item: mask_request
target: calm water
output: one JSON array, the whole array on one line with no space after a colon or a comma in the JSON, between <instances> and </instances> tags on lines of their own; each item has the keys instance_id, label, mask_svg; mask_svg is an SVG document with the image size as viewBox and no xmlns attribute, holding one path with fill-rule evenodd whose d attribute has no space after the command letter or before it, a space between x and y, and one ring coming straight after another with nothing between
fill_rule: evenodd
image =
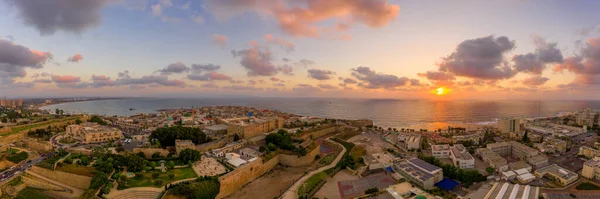
<instances>
[{"instance_id":1,"label":"calm water","mask_svg":"<svg viewBox=\"0 0 600 199\"><path fill-rule=\"evenodd\" d=\"M106 115L132 115L138 113L152 113L159 109L177 108L199 106L236 105L278 110L290 113L330 118L357 119L367 118L374 120L376 126L404 128L426 128L430 129L445 128L449 125L469 127L485 124L494 124L498 118L509 116L551 116L561 112L579 111L583 108L600 108L600 101L466 101L440 101L418 100L392 100L370 99L322 99L300 98L213 98L191 99L172 99L139 98L135 99L105 100L68 103L52 105L43 108L51 110L60 109L70 113L84 113ZM130 108L137 109L130 112Z\"/></svg>"}]
</instances>

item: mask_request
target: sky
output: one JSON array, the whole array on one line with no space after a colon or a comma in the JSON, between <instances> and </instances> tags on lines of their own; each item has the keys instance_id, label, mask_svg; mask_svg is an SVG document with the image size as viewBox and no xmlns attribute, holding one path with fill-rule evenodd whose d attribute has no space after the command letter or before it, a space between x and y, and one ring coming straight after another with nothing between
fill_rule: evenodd
<instances>
[{"instance_id":1,"label":"sky","mask_svg":"<svg viewBox=\"0 0 600 199\"><path fill-rule=\"evenodd\" d=\"M196 97L219 96L372 98L453 100L458 99L477 99L490 100L513 99L546 100L597 99L600 95L600 15L597 11L600 1L519 0L509 1L480 1L470 0L448 1L366 0L51 0L0 0L0 97L63 97L86 96L113 97Z\"/></svg>"}]
</instances>

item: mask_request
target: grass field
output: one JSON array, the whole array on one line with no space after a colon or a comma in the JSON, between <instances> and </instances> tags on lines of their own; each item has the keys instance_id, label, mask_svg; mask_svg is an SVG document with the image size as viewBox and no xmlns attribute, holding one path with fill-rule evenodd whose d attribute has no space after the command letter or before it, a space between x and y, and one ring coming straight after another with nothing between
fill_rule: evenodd
<instances>
[{"instance_id":1,"label":"grass field","mask_svg":"<svg viewBox=\"0 0 600 199\"><path fill-rule=\"evenodd\" d=\"M362 161L359 160L361 160L363 155L365 155L366 151L367 150L363 147L359 145L355 145L357 146L353 147L350 153L350 155L354 160L355 164L355 168L357 168L361 163L362 165Z\"/></svg>"},{"instance_id":2,"label":"grass field","mask_svg":"<svg viewBox=\"0 0 600 199\"><path fill-rule=\"evenodd\" d=\"M73 164L63 164L63 166L59 167L57 166L55 170L61 171L74 174L92 177L96 174L93 173L96 171L95 168L91 167L89 167Z\"/></svg>"},{"instance_id":3,"label":"grass field","mask_svg":"<svg viewBox=\"0 0 600 199\"><path fill-rule=\"evenodd\" d=\"M335 160L335 158L334 154L328 154L320 160L319 163L324 165L328 165Z\"/></svg>"},{"instance_id":4,"label":"grass field","mask_svg":"<svg viewBox=\"0 0 600 199\"><path fill-rule=\"evenodd\" d=\"M70 144L78 142L76 141L78 140L72 139L63 138L59 140L59 143L64 144Z\"/></svg>"},{"instance_id":5,"label":"grass field","mask_svg":"<svg viewBox=\"0 0 600 199\"><path fill-rule=\"evenodd\" d=\"M138 180L137 176L133 178L127 179L127 187L160 187L170 182L181 180L183 179L194 178L198 177L194 171L191 167L184 167L186 168L174 169L169 170L163 173L158 170L155 171L161 173L156 179L152 178L152 172L142 173L143 178ZM175 178L173 180L169 179L169 173L172 172L175 174ZM163 181L162 185L155 185L154 182L159 179Z\"/></svg>"},{"instance_id":6,"label":"grass field","mask_svg":"<svg viewBox=\"0 0 600 199\"><path fill-rule=\"evenodd\" d=\"M5 136L17 133L21 131L31 129L40 127L53 124L54 123L69 121L71 120L74 121L81 118L81 116L74 116L70 117L59 119L42 122L30 124L15 126L16 127L11 127L11 132L2 134L0 134L0 136Z\"/></svg>"},{"instance_id":7,"label":"grass field","mask_svg":"<svg viewBox=\"0 0 600 199\"><path fill-rule=\"evenodd\" d=\"M17 199L53 199L53 198L42 193L42 190L28 187L19 192L19 194L14 198Z\"/></svg>"},{"instance_id":8,"label":"grass field","mask_svg":"<svg viewBox=\"0 0 600 199\"><path fill-rule=\"evenodd\" d=\"M301 196L305 194L307 192L309 192L317 186L317 184L323 180L324 180L329 176L324 172L320 172L310 177L304 184L299 187L298 191L297 191L299 196Z\"/></svg>"}]
</instances>

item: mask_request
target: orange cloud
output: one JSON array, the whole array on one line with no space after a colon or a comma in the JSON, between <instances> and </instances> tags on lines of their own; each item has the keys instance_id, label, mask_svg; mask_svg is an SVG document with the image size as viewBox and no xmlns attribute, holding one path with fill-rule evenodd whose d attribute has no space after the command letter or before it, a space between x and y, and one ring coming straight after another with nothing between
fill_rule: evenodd
<instances>
[{"instance_id":1,"label":"orange cloud","mask_svg":"<svg viewBox=\"0 0 600 199\"><path fill-rule=\"evenodd\" d=\"M78 54L73 55L73 56L68 58L68 61L71 62L78 62L82 60L83 58L83 56L82 55L77 53Z\"/></svg>"}]
</instances>

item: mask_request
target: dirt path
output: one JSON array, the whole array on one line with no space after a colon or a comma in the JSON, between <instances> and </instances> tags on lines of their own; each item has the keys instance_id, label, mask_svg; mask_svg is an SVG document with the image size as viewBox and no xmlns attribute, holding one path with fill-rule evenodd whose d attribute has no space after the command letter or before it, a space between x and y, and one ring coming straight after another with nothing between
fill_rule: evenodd
<instances>
[{"instance_id":1,"label":"dirt path","mask_svg":"<svg viewBox=\"0 0 600 199\"><path fill-rule=\"evenodd\" d=\"M327 166L323 167L309 173L309 174L305 175L300 179L293 184L282 196L281 198L286 199L294 199L298 198L297 193L297 191L301 184L303 184L309 178L315 174L326 170L335 167L337 164L341 159L346 151L346 148L342 145L336 142L332 141L333 142L339 145L343 149L341 152L331 164ZM327 139L331 141L329 138Z\"/></svg>"},{"instance_id":2,"label":"dirt path","mask_svg":"<svg viewBox=\"0 0 600 199\"><path fill-rule=\"evenodd\" d=\"M354 180L358 179L358 176L354 176L349 172L345 170L342 170L339 172L334 176L330 179L328 179L326 184L322 187L317 192L313 197L320 198L337 199L341 199L341 195L338 186L338 181Z\"/></svg>"}]
</instances>

